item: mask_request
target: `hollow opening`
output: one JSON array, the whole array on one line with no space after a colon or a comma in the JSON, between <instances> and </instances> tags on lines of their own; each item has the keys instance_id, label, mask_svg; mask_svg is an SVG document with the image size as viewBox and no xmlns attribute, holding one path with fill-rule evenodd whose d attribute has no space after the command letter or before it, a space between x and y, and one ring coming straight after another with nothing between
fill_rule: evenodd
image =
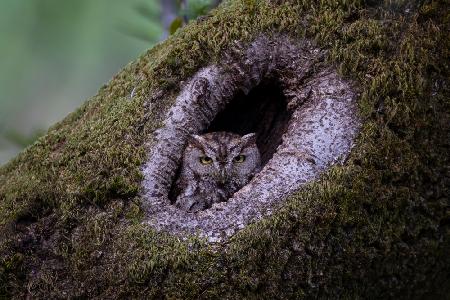
<instances>
[{"instance_id":1,"label":"hollow opening","mask_svg":"<svg viewBox=\"0 0 450 300\"><path fill-rule=\"evenodd\" d=\"M256 133L257 137L257 145L261 155L261 162L263 167L270 160L282 141L282 135L286 131L291 115L287 105L287 100L277 79L275 78L265 78L259 85L254 88L247 94L243 92L239 92L227 106L214 118L209 127L203 130L202 134L221 131L236 133L242 136L249 133ZM169 197L171 203L174 204L177 196L175 185L180 174L181 164L177 171L170 190Z\"/></svg>"},{"instance_id":2,"label":"hollow opening","mask_svg":"<svg viewBox=\"0 0 450 300\"><path fill-rule=\"evenodd\" d=\"M287 100L277 80L273 78L267 78L246 95L242 92L235 97L227 106L223 111L219 113L205 132L227 131L242 135L253 133L257 133L257 145L261 155L261 159L263 167L269 161L282 141L282 136L286 129L291 115L287 108Z\"/></svg>"},{"instance_id":3,"label":"hollow opening","mask_svg":"<svg viewBox=\"0 0 450 300\"><path fill-rule=\"evenodd\" d=\"M323 64L325 53L306 40L292 40L286 36L261 36L244 48L237 44L220 64L214 64L201 69L184 84L174 104L167 113L163 126L150 137L149 156L143 168L145 179L143 183L144 202L147 217L144 222L157 230L164 230L184 237L189 234L204 236L211 242L224 241L249 224L272 214L276 207L306 184L317 178L323 172L336 163L343 162L352 148L360 126L356 105L358 97L353 88L355 84L340 77L334 69ZM243 187L230 197L228 191L218 190L222 187L210 182L199 187L197 178L189 173L185 180L178 180L182 156L188 135L202 133L226 131L242 135L256 131L258 148L262 154L263 169L247 183L243 182L235 187ZM174 186L183 190L184 198L172 196ZM203 204L193 213L190 204ZM249 93L240 93L237 91L250 89Z\"/></svg>"}]
</instances>

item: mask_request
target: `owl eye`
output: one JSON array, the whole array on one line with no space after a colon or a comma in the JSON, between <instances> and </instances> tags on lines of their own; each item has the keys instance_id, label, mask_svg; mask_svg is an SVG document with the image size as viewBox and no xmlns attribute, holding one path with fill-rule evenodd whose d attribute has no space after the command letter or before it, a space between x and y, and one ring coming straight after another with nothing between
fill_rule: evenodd
<instances>
[{"instance_id":1,"label":"owl eye","mask_svg":"<svg viewBox=\"0 0 450 300\"><path fill-rule=\"evenodd\" d=\"M245 161L246 157L245 155L239 155L234 158L234 162L241 163Z\"/></svg>"},{"instance_id":2,"label":"owl eye","mask_svg":"<svg viewBox=\"0 0 450 300\"><path fill-rule=\"evenodd\" d=\"M205 156L201 156L199 159L202 164L207 165L212 163L213 162L212 158Z\"/></svg>"}]
</instances>

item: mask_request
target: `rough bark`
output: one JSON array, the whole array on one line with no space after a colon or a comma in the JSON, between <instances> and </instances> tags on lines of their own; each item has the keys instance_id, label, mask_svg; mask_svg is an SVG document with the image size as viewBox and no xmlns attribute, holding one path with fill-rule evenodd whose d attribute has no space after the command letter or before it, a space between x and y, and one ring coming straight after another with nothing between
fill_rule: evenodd
<instances>
[{"instance_id":1,"label":"rough bark","mask_svg":"<svg viewBox=\"0 0 450 300\"><path fill-rule=\"evenodd\" d=\"M0 168L0 296L18 298L224 298L228 299L257 298L448 298L450 270L449 153L450 120L448 51L449 47L447 5L442 1L419 1L413 5L396 4L395 12L384 6L366 5L359 1L232 1L225 2L210 15L188 25L126 67L79 109L49 130L47 134L8 164ZM151 194L142 186L148 184L146 166L160 143L158 132L165 132L170 121L167 113L176 108L185 91L197 86L203 96L208 85L194 85L201 70L238 70L232 62L226 67L225 61L241 63L242 52L260 37L277 40L280 36L288 38L291 46L309 44L321 54L306 77L342 84L356 103L355 115L361 124L353 147L344 161L319 171L310 183L289 189L278 199L267 198L273 210L242 222L244 228L232 232L221 240L207 240L208 234L188 235L191 229L162 226L152 223ZM260 127L255 116L244 118L238 114L239 126L229 127L229 117L244 107L256 113L273 104L259 95L274 95L278 117L262 115L280 125L265 131L290 132L289 124L302 125L309 106L326 104L318 86L289 93L290 81L299 77L288 72L289 68L274 68L276 80L269 76L245 77L251 73L245 68L229 81L237 84L235 94L219 98L233 100L204 103L224 106L197 127L187 128L187 132L218 129L244 131L253 126ZM162 150L174 151L173 162L154 160L174 165L158 168L166 181L163 193L168 193L179 161L177 154L184 140L176 132L173 142L179 146ZM291 146L269 134L260 133L268 167L281 153L272 144ZM235 207L246 207L236 199L221 207L231 215ZM312 97L310 102L295 102L287 101L302 94ZM297 160L301 166L312 166L312 159L302 156ZM312 149L294 138L296 149ZM315 133L311 132L302 132L310 142ZM306 173L291 172L299 180ZM247 196L259 191L250 187ZM203 215L221 213L213 209ZM307 80L297 87L309 86ZM265 58L258 66L267 66ZM257 207L262 203L249 199ZM247 94L236 92L243 87Z\"/></svg>"},{"instance_id":2,"label":"rough bark","mask_svg":"<svg viewBox=\"0 0 450 300\"><path fill-rule=\"evenodd\" d=\"M333 68L324 66L324 53L306 41L295 41L283 36L266 37L261 35L247 47L235 45L219 64L203 68L186 83L172 108L168 112L162 128L155 133L148 161L144 169L145 181L144 203L147 209L148 224L160 230L166 230L183 235L197 233L211 241L217 242L230 237L247 225L270 214L279 202L295 192L303 185L311 181L334 163L345 160L351 148L359 126L359 121L356 110L356 93L348 82L341 78ZM169 198L170 190L176 180L175 176L180 163L188 135L217 130L233 131L242 134L256 131L265 166L248 184L227 201L215 205L206 211L193 214L175 208ZM266 100L268 104L278 101L285 107L280 111L269 111L265 115L255 103L265 104L263 98L256 99L251 108L245 105L249 100L250 91L268 84L268 90L281 89L281 99L274 98ZM241 111L242 119L235 114L215 120L221 112L225 112L230 105L235 105L234 112ZM260 116L251 118L253 113ZM244 131L250 127L253 131Z\"/></svg>"}]
</instances>

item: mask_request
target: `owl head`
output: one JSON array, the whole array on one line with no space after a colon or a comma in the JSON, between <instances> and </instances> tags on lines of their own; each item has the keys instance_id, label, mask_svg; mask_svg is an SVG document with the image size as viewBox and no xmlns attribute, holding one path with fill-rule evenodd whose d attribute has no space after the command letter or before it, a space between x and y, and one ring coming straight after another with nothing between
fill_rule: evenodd
<instances>
[{"instance_id":1,"label":"owl head","mask_svg":"<svg viewBox=\"0 0 450 300\"><path fill-rule=\"evenodd\" d=\"M184 157L184 163L196 175L202 177L207 177L216 181L224 184L230 181L239 182L246 182L260 169L260 154L256 144L256 135L253 133L242 136L227 132L215 132L202 135L193 135L189 138Z\"/></svg>"}]
</instances>

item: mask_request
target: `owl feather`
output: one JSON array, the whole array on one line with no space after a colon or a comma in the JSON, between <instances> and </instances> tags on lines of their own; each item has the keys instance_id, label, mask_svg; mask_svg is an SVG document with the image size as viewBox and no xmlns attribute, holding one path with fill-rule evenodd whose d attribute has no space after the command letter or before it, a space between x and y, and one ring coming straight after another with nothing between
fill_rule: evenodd
<instances>
[{"instance_id":1,"label":"owl feather","mask_svg":"<svg viewBox=\"0 0 450 300\"><path fill-rule=\"evenodd\" d=\"M175 204L178 208L186 211L193 212L208 209L215 203L226 201L236 192L250 181L254 174L259 171L261 163L260 153L256 144L256 135L253 133L242 136L233 133L225 132L215 132L202 135L193 135L188 138L187 145L184 152L181 170L179 178L176 183L177 193Z\"/></svg>"}]
</instances>

